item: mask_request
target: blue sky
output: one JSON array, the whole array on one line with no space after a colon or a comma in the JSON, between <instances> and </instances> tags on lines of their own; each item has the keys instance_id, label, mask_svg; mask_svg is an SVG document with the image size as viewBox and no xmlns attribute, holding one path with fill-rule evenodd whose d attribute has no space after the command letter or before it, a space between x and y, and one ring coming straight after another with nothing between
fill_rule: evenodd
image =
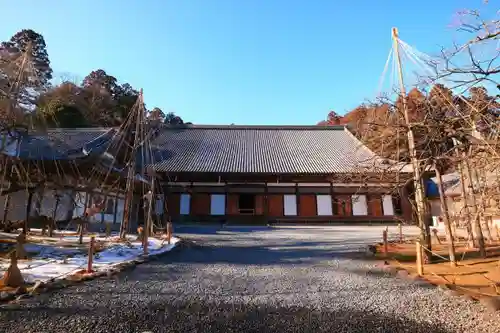
<instances>
[{"instance_id":1,"label":"blue sky","mask_svg":"<svg viewBox=\"0 0 500 333\"><path fill-rule=\"evenodd\" d=\"M369 98L373 100L391 44L390 29L397 26L404 41L427 53L438 52L441 46L450 45L456 34L450 26L455 11L466 8L481 8L481 0L424 0L416 1L364 0L144 0L45 0L0 0L2 15L0 40L5 40L22 28L30 28L44 35L54 73L71 73L80 79L92 70L100 68L137 88L143 88L146 103L149 108L157 106L166 112L173 111L188 121L201 124L313 124L325 118L329 110L345 113ZM499 9L499 0L490 0L489 10Z\"/></svg>"}]
</instances>

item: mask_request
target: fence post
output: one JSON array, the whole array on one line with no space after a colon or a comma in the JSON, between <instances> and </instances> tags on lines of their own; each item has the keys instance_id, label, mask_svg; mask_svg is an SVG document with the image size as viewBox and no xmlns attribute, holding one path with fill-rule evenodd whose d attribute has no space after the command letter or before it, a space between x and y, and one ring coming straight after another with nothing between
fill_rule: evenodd
<instances>
[{"instance_id":1,"label":"fence post","mask_svg":"<svg viewBox=\"0 0 500 333\"><path fill-rule=\"evenodd\" d=\"M403 236L402 227L402 223L400 223L398 224L399 232L399 242L402 243L403 243Z\"/></svg>"},{"instance_id":2,"label":"fence post","mask_svg":"<svg viewBox=\"0 0 500 333\"><path fill-rule=\"evenodd\" d=\"M422 276L424 273L423 269L422 254L422 249L420 241L421 240L417 240L416 243L416 258L417 272L419 276Z\"/></svg>"},{"instance_id":3,"label":"fence post","mask_svg":"<svg viewBox=\"0 0 500 333\"><path fill-rule=\"evenodd\" d=\"M384 250L384 254L387 258L388 254L388 245L387 234L387 230L384 230L383 233L383 238Z\"/></svg>"},{"instance_id":4,"label":"fence post","mask_svg":"<svg viewBox=\"0 0 500 333\"><path fill-rule=\"evenodd\" d=\"M95 242L95 236L91 236L90 241L88 255L88 260L87 273L91 273L92 271L94 250Z\"/></svg>"},{"instance_id":5,"label":"fence post","mask_svg":"<svg viewBox=\"0 0 500 333\"><path fill-rule=\"evenodd\" d=\"M169 222L167 224L167 238L169 246L171 244L172 230L172 224L173 223Z\"/></svg>"}]
</instances>

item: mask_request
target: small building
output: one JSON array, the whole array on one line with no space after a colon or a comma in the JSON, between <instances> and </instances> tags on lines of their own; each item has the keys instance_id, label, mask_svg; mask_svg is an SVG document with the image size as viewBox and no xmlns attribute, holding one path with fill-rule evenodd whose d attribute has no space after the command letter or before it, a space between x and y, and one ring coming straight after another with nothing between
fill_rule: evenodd
<instances>
[{"instance_id":1,"label":"small building","mask_svg":"<svg viewBox=\"0 0 500 333\"><path fill-rule=\"evenodd\" d=\"M482 198L479 192L476 197L478 209L483 210L483 214L490 224L496 225L500 228L500 202L499 181L500 179L497 174L489 173L483 183L479 184L476 178L474 184L477 193L479 188L485 188L494 190L494 192L488 191ZM460 226L465 222L465 204L462 198L462 187L460 174L456 171L442 176L442 183L450 217L453 221L457 221ZM439 193L435 177L429 179L426 183L426 194L430 208L430 211L433 218L433 227L444 228L444 224L438 220L442 216L442 212ZM480 207L483 203L484 198L484 207Z\"/></svg>"},{"instance_id":2,"label":"small building","mask_svg":"<svg viewBox=\"0 0 500 333\"><path fill-rule=\"evenodd\" d=\"M224 222L248 224L274 222L386 222L400 220L412 221L412 210L407 189L398 186L411 178L411 169L380 158L365 146L344 126L214 126L192 125L176 126L160 125L150 137L150 151L153 161L147 166L155 170L158 182L155 212L175 222ZM101 138L111 129L55 129L48 133L64 144L66 150L79 151L90 140L106 141ZM96 221L120 223L123 215L123 192L109 193L102 194L106 202L102 214L95 217ZM71 211L77 215L82 211L81 203L84 192L78 194L74 191L67 195L74 198L58 208L57 216L66 216L63 212ZM142 205L136 200L133 216L140 220ZM48 200L45 206L56 206Z\"/></svg>"}]
</instances>

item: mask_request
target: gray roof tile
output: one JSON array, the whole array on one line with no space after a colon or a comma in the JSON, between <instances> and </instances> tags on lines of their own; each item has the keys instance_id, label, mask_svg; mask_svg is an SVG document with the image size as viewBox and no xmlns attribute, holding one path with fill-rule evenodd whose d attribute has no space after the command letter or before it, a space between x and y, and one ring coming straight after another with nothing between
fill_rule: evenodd
<instances>
[{"instance_id":1,"label":"gray roof tile","mask_svg":"<svg viewBox=\"0 0 500 333\"><path fill-rule=\"evenodd\" d=\"M274 173L278 174L295 173L312 174L354 172L362 166L371 167L378 158L374 153L364 146L347 130L343 127L299 126L199 126L194 125L186 127L165 127L160 130L160 134L152 141L152 148L162 156L155 165L156 170L166 172L194 172L237 173L241 172L256 173Z\"/></svg>"},{"instance_id":2,"label":"gray roof tile","mask_svg":"<svg viewBox=\"0 0 500 333\"><path fill-rule=\"evenodd\" d=\"M342 126L213 126L188 125L180 127L176 126L161 125L150 142L155 170L162 172L202 172L217 173L316 174L347 173L370 169L377 172L392 166L386 164ZM115 131L108 128L84 128L80 129L54 129L45 134L31 134L22 138L19 157L27 159L50 160L71 159L82 155L82 148L104 144L104 150L109 143Z\"/></svg>"}]
</instances>

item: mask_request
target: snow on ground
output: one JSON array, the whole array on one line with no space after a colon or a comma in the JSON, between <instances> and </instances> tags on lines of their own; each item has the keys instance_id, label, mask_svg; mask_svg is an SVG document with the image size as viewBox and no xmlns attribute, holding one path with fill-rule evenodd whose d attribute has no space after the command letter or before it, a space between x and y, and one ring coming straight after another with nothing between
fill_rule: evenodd
<instances>
[{"instance_id":1,"label":"snow on ground","mask_svg":"<svg viewBox=\"0 0 500 333\"><path fill-rule=\"evenodd\" d=\"M83 269L87 269L88 258L87 254L83 254L81 249L62 247L66 245L78 243L78 236L51 237L37 236L30 236L30 243L25 244L25 250L29 253L37 253L28 260L19 260L18 265L26 282L31 283L38 281L45 282L52 279L61 279ZM109 245L94 255L93 266L93 271L106 271L121 263L131 261L143 256L143 247L141 241L131 240L136 237L130 235L128 243L108 243ZM171 244L167 244L165 239L149 238L148 243L148 255L155 255L170 251L174 248L180 239L172 236ZM9 265L9 260L0 262L0 274L6 271ZM114 237L108 238L96 236L96 241L112 241ZM45 243L34 243L31 241L53 241L57 240L55 244ZM88 244L90 237L85 235L84 242Z\"/></svg>"}]
</instances>

